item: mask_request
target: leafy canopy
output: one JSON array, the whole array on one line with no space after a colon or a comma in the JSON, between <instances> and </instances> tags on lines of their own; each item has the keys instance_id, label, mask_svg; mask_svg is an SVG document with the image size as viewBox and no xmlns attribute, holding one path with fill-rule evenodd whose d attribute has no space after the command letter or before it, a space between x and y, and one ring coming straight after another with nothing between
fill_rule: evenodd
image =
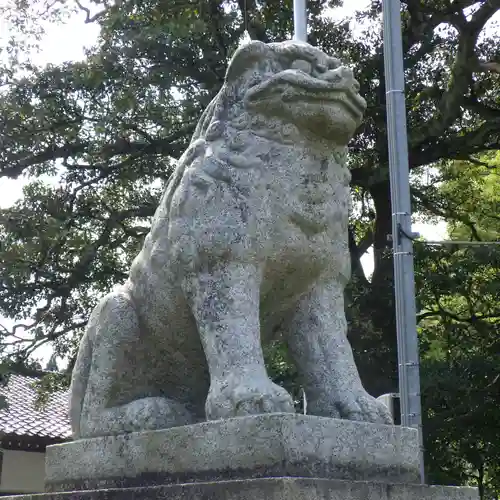
<instances>
[{"instance_id":1,"label":"leafy canopy","mask_svg":"<svg viewBox=\"0 0 500 500\"><path fill-rule=\"evenodd\" d=\"M0 357L6 362L29 364L35 362L39 346L50 345L59 358L74 358L83 327L97 298L126 277L129 264L141 245L161 191L190 138L201 112L221 86L227 62L247 29L251 39L278 41L292 37L292 0L177 0L173 1L95 0L86 5L80 1L12 0L1 8L11 25L11 38L5 41L0 60L0 178L28 180L21 201L0 211L0 313L10 320L0 330ZM498 57L500 0L404 0L403 5L403 35L413 209L427 220L445 219L454 239L498 240L498 162L500 146L500 61ZM494 441L485 442L485 425L494 426L498 404L495 351L498 333L498 254L495 246L430 248L416 245L417 300L419 304L423 386L431 461L451 481L477 481L491 489L498 464ZM350 333L366 387L375 394L396 390L395 321L390 243L391 221L380 0L375 0L353 20L338 20L328 15L341 1L308 0L310 42L352 64L369 105L364 123L351 143L352 196L355 202L350 231L353 278L347 297ZM99 25L98 41L82 61L38 67L30 59L43 31L75 12L86 22ZM297 392L300 388L282 345L270 352L272 374ZM359 260L371 246L374 254L374 273L367 278Z\"/></svg>"}]
</instances>

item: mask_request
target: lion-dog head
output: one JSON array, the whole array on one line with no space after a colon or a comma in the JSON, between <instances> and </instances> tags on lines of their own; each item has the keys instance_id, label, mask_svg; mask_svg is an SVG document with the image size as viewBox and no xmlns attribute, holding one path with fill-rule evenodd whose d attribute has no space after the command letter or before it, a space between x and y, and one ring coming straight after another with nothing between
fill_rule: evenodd
<instances>
[{"instance_id":1,"label":"lion-dog head","mask_svg":"<svg viewBox=\"0 0 500 500\"><path fill-rule=\"evenodd\" d=\"M230 123L238 128L248 128L252 119L260 115L261 119L273 120L286 124L292 124L299 129L300 134L328 141L340 146L345 146L361 122L366 106L365 100L358 94L359 86L350 69L341 65L340 61L305 43L293 42L272 43L268 44L254 41L238 49L233 56L227 71L224 85L218 95L207 108L198 125L193 139L204 138L210 140L211 124Z\"/></svg>"}]
</instances>

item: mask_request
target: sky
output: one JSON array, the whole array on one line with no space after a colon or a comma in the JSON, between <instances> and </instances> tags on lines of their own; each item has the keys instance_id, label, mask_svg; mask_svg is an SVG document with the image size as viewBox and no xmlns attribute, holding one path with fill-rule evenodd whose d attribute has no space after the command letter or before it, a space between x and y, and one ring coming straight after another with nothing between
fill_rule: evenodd
<instances>
[{"instance_id":1,"label":"sky","mask_svg":"<svg viewBox=\"0 0 500 500\"><path fill-rule=\"evenodd\" d=\"M33 56L34 62L40 65L44 65L49 63L56 64L66 61L84 59L84 49L93 45L99 33L98 24L84 24L84 14L74 16L65 24L52 25L42 41L40 52ZM2 178L0 188L0 209L10 206L22 196L22 188L27 181L24 177L14 180ZM332 16L341 18L365 7L370 4L370 0L349 0L344 7L331 10ZM438 227L415 223L415 230L419 232L425 237L430 237L434 239L442 239L445 235L445 225L441 223ZM364 264L370 268L370 256L366 255L364 259ZM6 30L0 18L0 34ZM1 4L5 0L0 0Z\"/></svg>"},{"instance_id":2,"label":"sky","mask_svg":"<svg viewBox=\"0 0 500 500\"><path fill-rule=\"evenodd\" d=\"M97 24L84 24L84 14L72 16L65 24L51 25L41 43L41 49L39 53L33 55L33 62L39 65L45 65L49 63L56 64L67 61L84 59L84 49L92 46L96 40L99 32ZM0 179L0 208L5 208L10 206L22 196L22 188L28 179L22 177L16 180ZM413 226L413 230L420 233L424 238L435 240L446 239L446 226L444 222L434 225L425 224L417 222ZM341 18L365 7L370 4L370 0L348 0L345 7L332 10L331 16ZM362 262L366 272L369 276L373 269L373 255L370 249L363 257ZM50 356L51 351L45 348L37 351L37 356L46 362ZM0 17L0 34L5 33L7 28L4 21ZM0 317L0 322L7 326L9 322ZM0 0L1 5L6 0Z\"/></svg>"}]
</instances>

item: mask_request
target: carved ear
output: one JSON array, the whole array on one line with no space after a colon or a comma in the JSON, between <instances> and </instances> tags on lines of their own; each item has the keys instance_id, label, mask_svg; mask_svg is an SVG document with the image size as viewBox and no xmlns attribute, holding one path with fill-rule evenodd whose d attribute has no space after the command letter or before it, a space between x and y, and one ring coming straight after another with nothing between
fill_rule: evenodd
<instances>
[{"instance_id":1,"label":"carved ear","mask_svg":"<svg viewBox=\"0 0 500 500\"><path fill-rule=\"evenodd\" d=\"M274 54L270 47L265 43L258 41L252 41L236 50L229 64L225 77L225 81L229 83L233 82L240 78L246 71L256 65L260 61L270 58L273 58Z\"/></svg>"}]
</instances>

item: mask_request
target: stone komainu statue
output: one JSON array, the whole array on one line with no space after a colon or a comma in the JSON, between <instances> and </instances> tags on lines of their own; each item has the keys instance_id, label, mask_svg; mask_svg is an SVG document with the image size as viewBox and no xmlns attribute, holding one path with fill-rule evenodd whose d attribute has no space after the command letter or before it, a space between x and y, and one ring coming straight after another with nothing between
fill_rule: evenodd
<instances>
[{"instance_id":1,"label":"stone komainu statue","mask_svg":"<svg viewBox=\"0 0 500 500\"><path fill-rule=\"evenodd\" d=\"M350 174L346 165L346 145L362 119L365 105L351 71L309 44L291 42L267 44L254 42L238 49L230 63L222 89L203 114L192 139L164 193L141 251L133 262L127 282L101 300L93 312L80 347L72 379L70 413L75 438L172 427L212 419L272 412L294 412L292 397L267 377L261 343L271 341L278 331L287 342L307 395L309 414L390 424L389 410L363 389L346 335L343 293L350 274L347 228Z\"/></svg>"}]
</instances>

